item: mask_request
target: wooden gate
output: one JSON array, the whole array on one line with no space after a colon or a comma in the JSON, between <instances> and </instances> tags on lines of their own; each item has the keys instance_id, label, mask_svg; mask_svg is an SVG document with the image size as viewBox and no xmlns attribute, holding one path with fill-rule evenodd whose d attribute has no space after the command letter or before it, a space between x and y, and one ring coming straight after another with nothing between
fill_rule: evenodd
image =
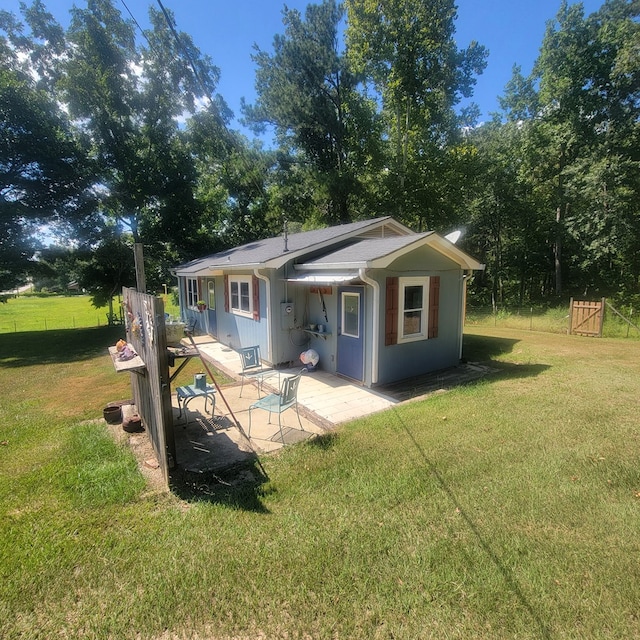
<instances>
[{"instance_id":1,"label":"wooden gate","mask_svg":"<svg viewBox=\"0 0 640 640\"><path fill-rule=\"evenodd\" d=\"M144 367L138 372L130 374L134 401L151 442L165 480L169 484L169 469L175 460L175 450L168 356L165 328L164 305L162 299L127 288L123 288L123 303L127 338L144 363Z\"/></svg>"},{"instance_id":2,"label":"wooden gate","mask_svg":"<svg viewBox=\"0 0 640 640\"><path fill-rule=\"evenodd\" d=\"M587 336L602 337L602 331L604 318L605 298L603 298L599 301L577 301L572 298L570 303L569 326L568 333L570 334Z\"/></svg>"}]
</instances>

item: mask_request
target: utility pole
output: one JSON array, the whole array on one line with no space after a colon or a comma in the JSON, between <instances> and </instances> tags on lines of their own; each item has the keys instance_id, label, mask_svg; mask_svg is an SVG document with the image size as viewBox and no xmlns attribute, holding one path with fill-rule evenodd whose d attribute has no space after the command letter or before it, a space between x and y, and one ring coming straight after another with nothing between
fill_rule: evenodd
<instances>
[{"instance_id":1,"label":"utility pole","mask_svg":"<svg viewBox=\"0 0 640 640\"><path fill-rule=\"evenodd\" d=\"M134 255L136 278L136 288L138 292L146 293L146 280L144 266L143 247L142 243L135 242L134 247Z\"/></svg>"}]
</instances>

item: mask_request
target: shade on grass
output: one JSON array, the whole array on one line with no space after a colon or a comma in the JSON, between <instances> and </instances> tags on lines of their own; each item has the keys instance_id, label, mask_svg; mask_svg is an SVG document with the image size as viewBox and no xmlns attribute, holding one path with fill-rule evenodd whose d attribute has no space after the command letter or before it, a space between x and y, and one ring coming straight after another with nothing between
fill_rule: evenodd
<instances>
[{"instance_id":1,"label":"shade on grass","mask_svg":"<svg viewBox=\"0 0 640 640\"><path fill-rule=\"evenodd\" d=\"M90 353L91 333L81 361L85 384L72 414L60 419L56 398L70 379L79 390L78 366L53 353L40 365L23 342L19 352L1 339L0 384L16 386L14 397L0 397L0 439L9 443L0 447L0 634L7 638L72 636L94 638L306 638L638 638L640 443L637 401L640 390L640 348L636 342L587 339L523 331L486 329L465 336L465 357L489 362L501 371L477 383L344 425L330 435L261 459L269 478L258 484L233 487L203 477L180 495L147 495L129 452L109 441L102 425L82 422L98 416L105 401L129 390L113 372L105 349ZM34 383L47 379L46 401L37 401Z\"/></svg>"}]
</instances>

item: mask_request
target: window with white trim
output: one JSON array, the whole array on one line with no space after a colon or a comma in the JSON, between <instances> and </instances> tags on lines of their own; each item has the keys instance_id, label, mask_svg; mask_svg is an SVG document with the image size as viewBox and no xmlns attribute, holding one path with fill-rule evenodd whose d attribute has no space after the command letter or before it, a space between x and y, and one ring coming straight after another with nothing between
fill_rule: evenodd
<instances>
[{"instance_id":1,"label":"window with white trim","mask_svg":"<svg viewBox=\"0 0 640 640\"><path fill-rule=\"evenodd\" d=\"M342 314L341 322L342 330L342 335L354 338L359 338L361 329L360 326L360 305L361 297L359 293L349 292L342 292L341 304Z\"/></svg>"},{"instance_id":2,"label":"window with white trim","mask_svg":"<svg viewBox=\"0 0 640 640\"><path fill-rule=\"evenodd\" d=\"M429 291L429 277L400 277L398 281L399 293L399 299L398 343L408 342L427 339L427 331Z\"/></svg>"},{"instance_id":3,"label":"window with white trim","mask_svg":"<svg viewBox=\"0 0 640 640\"><path fill-rule=\"evenodd\" d=\"M229 276L229 297L230 309L232 313L249 317L253 317L253 281L252 276Z\"/></svg>"},{"instance_id":4,"label":"window with white trim","mask_svg":"<svg viewBox=\"0 0 640 640\"><path fill-rule=\"evenodd\" d=\"M186 278L186 299L187 307L192 308L197 308L198 294L197 278Z\"/></svg>"}]
</instances>

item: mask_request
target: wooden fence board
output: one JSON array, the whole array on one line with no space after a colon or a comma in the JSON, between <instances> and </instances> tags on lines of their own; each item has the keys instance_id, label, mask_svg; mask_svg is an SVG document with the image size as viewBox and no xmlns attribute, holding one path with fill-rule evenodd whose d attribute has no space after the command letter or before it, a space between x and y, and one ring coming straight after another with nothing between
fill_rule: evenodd
<instances>
[{"instance_id":1,"label":"wooden fence board","mask_svg":"<svg viewBox=\"0 0 640 640\"><path fill-rule=\"evenodd\" d=\"M570 304L570 320L569 333L576 335L601 337L604 319L605 297L598 301L579 301L572 298Z\"/></svg>"},{"instance_id":2,"label":"wooden fence board","mask_svg":"<svg viewBox=\"0 0 640 640\"><path fill-rule=\"evenodd\" d=\"M175 449L168 355L166 340L164 304L161 298L138 292L134 289L123 288L123 302L127 339L133 346L145 365L143 370L130 374L134 401L151 442L166 483L169 483L169 469L174 463L176 454Z\"/></svg>"}]
</instances>

